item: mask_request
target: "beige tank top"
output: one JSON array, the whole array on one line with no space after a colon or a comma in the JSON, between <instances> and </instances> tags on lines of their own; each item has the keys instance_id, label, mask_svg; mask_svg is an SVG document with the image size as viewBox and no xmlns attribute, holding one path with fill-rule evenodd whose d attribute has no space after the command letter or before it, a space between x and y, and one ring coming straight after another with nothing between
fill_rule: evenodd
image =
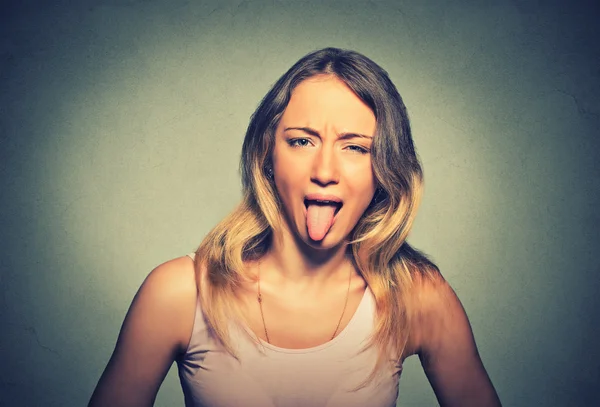
<instances>
[{"instance_id":1,"label":"beige tank top","mask_svg":"<svg viewBox=\"0 0 600 407\"><path fill-rule=\"evenodd\" d=\"M232 343L237 348L238 360L229 354L210 331L198 300L191 340L185 353L177 360L179 375L187 407L374 407L391 407L396 405L401 367L392 359L375 379L360 389L354 389L363 382L371 372L377 359L377 349L373 346L361 352L373 330L375 310L374 298L368 287L359 305L348 325L332 340L319 346L303 349L288 349L276 347L261 340L248 330L232 325L230 332ZM261 342L258 347L252 338Z\"/></svg>"}]
</instances>

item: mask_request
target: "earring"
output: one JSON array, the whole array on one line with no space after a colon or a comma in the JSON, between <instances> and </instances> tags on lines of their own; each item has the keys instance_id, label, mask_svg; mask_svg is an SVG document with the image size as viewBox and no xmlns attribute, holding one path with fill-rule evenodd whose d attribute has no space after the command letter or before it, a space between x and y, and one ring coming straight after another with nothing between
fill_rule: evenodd
<instances>
[{"instance_id":1,"label":"earring","mask_svg":"<svg viewBox=\"0 0 600 407\"><path fill-rule=\"evenodd\" d=\"M384 192L383 188L377 186L373 199L374 202L379 202L383 197L384 199Z\"/></svg>"},{"instance_id":2,"label":"earring","mask_svg":"<svg viewBox=\"0 0 600 407\"><path fill-rule=\"evenodd\" d=\"M271 180L272 181L274 177L273 172L273 170L271 166L270 165L265 167L265 171L267 179Z\"/></svg>"}]
</instances>

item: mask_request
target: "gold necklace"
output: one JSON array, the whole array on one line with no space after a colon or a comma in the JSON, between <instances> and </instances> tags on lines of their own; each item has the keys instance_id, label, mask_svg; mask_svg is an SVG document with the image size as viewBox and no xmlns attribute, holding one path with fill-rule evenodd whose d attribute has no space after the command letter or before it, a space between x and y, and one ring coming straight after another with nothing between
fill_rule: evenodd
<instances>
[{"instance_id":1,"label":"gold necklace","mask_svg":"<svg viewBox=\"0 0 600 407\"><path fill-rule=\"evenodd\" d=\"M260 263L258 266L258 291L257 300L259 305L265 336L267 343L271 344L269 337L268 332L265 321L264 316L262 304L262 296L260 288ZM347 291L344 305L341 316L338 321L334 332L330 340L331 340L335 337L337 333L346 310L349 297L350 286L352 274L352 270L350 268Z\"/></svg>"}]
</instances>

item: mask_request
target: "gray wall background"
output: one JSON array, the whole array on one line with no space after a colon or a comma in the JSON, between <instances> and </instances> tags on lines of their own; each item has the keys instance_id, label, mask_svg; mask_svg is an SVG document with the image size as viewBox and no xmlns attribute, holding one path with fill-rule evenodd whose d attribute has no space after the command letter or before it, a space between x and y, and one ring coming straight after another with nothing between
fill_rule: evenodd
<instances>
[{"instance_id":1,"label":"gray wall background","mask_svg":"<svg viewBox=\"0 0 600 407\"><path fill-rule=\"evenodd\" d=\"M484 362L505 406L600 406L600 351L598 333L600 167L599 163L600 85L599 14L592 2L518 1L259 2L88 0L44 2L3 2L0 20L0 323L0 406L78 406L86 403L108 359L129 303L147 273L159 263L194 250L208 230L231 210L240 197L238 159L248 118L271 84L303 54L323 46L338 46L363 52L387 69L406 101L412 120L415 140L425 168L427 190L410 242L431 255L457 292L468 313ZM417 358L408 359L400 384L399 406L437 405ZM174 368L159 392L156 406L184 405Z\"/></svg>"}]
</instances>

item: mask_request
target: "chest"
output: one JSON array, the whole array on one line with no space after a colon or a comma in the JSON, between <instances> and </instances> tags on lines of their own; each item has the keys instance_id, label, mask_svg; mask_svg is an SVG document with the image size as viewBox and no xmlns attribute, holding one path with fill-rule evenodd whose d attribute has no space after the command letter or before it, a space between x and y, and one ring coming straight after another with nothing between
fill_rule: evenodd
<instances>
[{"instance_id":1,"label":"chest","mask_svg":"<svg viewBox=\"0 0 600 407\"><path fill-rule=\"evenodd\" d=\"M357 387L364 382L375 366L378 354L374 347L361 352L373 330L373 305L366 296L361 302L351 321L336 338L314 347L301 349L286 349L264 343L258 346L242 328L231 330L231 340L238 353L238 359L224 351L212 336L209 329L205 329L202 321L198 320L190 347L182 360L178 361L181 383L185 393L187 407L209 406L214 407L246 406L277 407L356 407L360 406L387 407L395 406L398 392L399 368L387 363L375 379L359 389Z\"/></svg>"},{"instance_id":2,"label":"chest","mask_svg":"<svg viewBox=\"0 0 600 407\"><path fill-rule=\"evenodd\" d=\"M262 293L260 303L257 294L246 297L247 323L251 331L262 340L278 347L290 349L305 349L321 345L333 339L345 329L353 318L364 297L365 287L357 286L331 296L304 296L290 297Z\"/></svg>"},{"instance_id":3,"label":"chest","mask_svg":"<svg viewBox=\"0 0 600 407\"><path fill-rule=\"evenodd\" d=\"M399 375L389 369L362 388L356 389L366 378L374 366L376 354L363 353L356 358L339 355L325 356L316 352L312 354L295 354L275 355L267 351L266 354L247 355L238 360L232 359L224 361L221 355L208 355L202 367L186 385L197 401L189 406L213 406L225 407L242 405L246 406L275 407L357 407L361 406L382 407L390 407L396 405Z\"/></svg>"}]
</instances>

